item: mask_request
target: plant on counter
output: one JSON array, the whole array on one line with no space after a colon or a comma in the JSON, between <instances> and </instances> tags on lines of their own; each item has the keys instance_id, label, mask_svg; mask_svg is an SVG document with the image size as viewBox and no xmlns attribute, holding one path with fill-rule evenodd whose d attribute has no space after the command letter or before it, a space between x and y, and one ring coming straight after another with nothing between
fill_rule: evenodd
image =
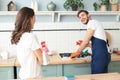
<instances>
[{"instance_id":1,"label":"plant on counter","mask_svg":"<svg viewBox=\"0 0 120 80\"><path fill-rule=\"evenodd\" d=\"M63 7L67 10L71 9L70 8L74 11L77 11L78 8L84 8L84 5L82 1L84 0L65 0L64 5L63 3Z\"/></svg>"}]
</instances>

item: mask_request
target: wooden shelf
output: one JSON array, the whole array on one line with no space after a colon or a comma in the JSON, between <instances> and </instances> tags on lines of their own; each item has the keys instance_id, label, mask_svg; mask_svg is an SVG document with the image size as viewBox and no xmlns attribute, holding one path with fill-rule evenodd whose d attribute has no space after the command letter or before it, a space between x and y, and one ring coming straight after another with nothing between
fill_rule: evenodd
<instances>
[{"instance_id":1,"label":"wooden shelf","mask_svg":"<svg viewBox=\"0 0 120 80\"><path fill-rule=\"evenodd\" d=\"M17 14L17 11L0 11L0 16L13 16Z\"/></svg>"},{"instance_id":2,"label":"wooden shelf","mask_svg":"<svg viewBox=\"0 0 120 80\"><path fill-rule=\"evenodd\" d=\"M60 15L76 15L78 11L38 11L34 13L37 15L52 15L56 13L58 13ZM88 12L92 15L116 15L120 14L120 11L90 11ZM3 15L16 15L18 11L0 11L0 15L2 16Z\"/></svg>"},{"instance_id":3,"label":"wooden shelf","mask_svg":"<svg viewBox=\"0 0 120 80\"><path fill-rule=\"evenodd\" d=\"M103 15L108 16L116 16L116 20L118 21L120 16L120 11L90 11L88 12L92 15L90 16L105 16ZM75 15L76 16L78 11L62 11L58 12L58 22L60 22L61 15L62 16L66 16L73 15L74 16Z\"/></svg>"},{"instance_id":4,"label":"wooden shelf","mask_svg":"<svg viewBox=\"0 0 120 80\"><path fill-rule=\"evenodd\" d=\"M51 19L53 23L54 21L55 12L53 11L38 11L34 13L36 14L34 15L39 16L51 16L53 18ZM18 11L0 11L0 16L16 16Z\"/></svg>"},{"instance_id":5,"label":"wooden shelf","mask_svg":"<svg viewBox=\"0 0 120 80\"><path fill-rule=\"evenodd\" d=\"M51 19L53 23L54 21L55 15L57 15L57 21L60 22L61 15L62 16L68 16L73 15L71 16L76 16L78 11L38 11L34 13L36 14L34 15L39 16L50 16L53 18ZM93 16L105 16L103 15L108 16L116 16L116 21L119 21L120 15L120 11L89 11L89 13ZM18 11L0 11L0 16L15 16L16 15Z\"/></svg>"}]
</instances>

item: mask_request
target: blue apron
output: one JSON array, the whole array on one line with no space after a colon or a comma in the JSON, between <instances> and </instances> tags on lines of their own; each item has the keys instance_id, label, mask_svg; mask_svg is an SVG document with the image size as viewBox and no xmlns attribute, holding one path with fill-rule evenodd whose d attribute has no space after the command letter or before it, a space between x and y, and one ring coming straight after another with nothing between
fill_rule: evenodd
<instances>
[{"instance_id":1,"label":"blue apron","mask_svg":"<svg viewBox=\"0 0 120 80\"><path fill-rule=\"evenodd\" d=\"M108 51L107 47L107 43L103 40L93 37L92 36L91 42L92 40L92 56L91 69L91 74L107 73L108 71L108 65L110 61L110 53Z\"/></svg>"}]
</instances>

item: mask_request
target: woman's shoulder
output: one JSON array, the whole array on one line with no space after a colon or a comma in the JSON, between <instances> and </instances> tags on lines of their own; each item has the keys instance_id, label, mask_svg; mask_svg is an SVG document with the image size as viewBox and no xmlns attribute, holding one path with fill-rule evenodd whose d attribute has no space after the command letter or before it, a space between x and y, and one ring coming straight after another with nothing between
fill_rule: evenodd
<instances>
[{"instance_id":1,"label":"woman's shoulder","mask_svg":"<svg viewBox=\"0 0 120 80\"><path fill-rule=\"evenodd\" d=\"M23 35L23 37L32 38L34 37L34 34L33 33L25 32Z\"/></svg>"}]
</instances>

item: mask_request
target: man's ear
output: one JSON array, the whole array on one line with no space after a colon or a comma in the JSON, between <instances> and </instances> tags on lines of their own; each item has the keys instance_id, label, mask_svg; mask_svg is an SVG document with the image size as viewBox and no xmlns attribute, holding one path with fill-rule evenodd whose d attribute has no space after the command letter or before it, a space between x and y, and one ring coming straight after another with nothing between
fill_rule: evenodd
<instances>
[{"instance_id":1,"label":"man's ear","mask_svg":"<svg viewBox=\"0 0 120 80\"><path fill-rule=\"evenodd\" d=\"M91 19L91 17L88 13L88 18Z\"/></svg>"}]
</instances>

